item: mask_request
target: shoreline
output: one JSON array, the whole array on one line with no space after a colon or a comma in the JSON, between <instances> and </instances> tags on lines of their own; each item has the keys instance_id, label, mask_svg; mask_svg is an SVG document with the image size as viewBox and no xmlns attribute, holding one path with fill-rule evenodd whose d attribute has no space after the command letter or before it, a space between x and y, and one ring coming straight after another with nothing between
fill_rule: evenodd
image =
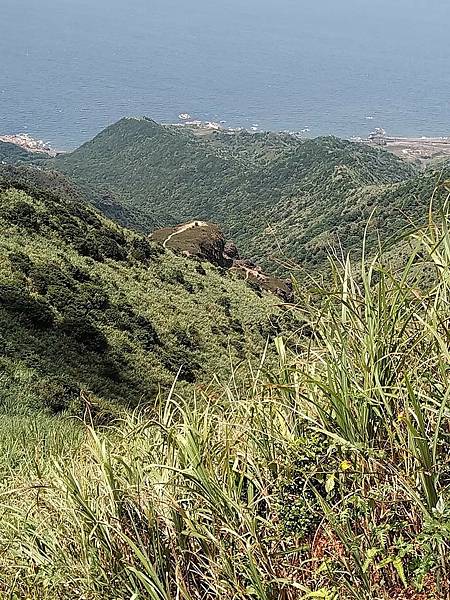
<instances>
[{"instance_id":1,"label":"shoreline","mask_svg":"<svg viewBox=\"0 0 450 600\"><path fill-rule=\"evenodd\" d=\"M0 135L0 142L12 144L17 146L33 154L43 154L54 158L59 152L54 149L42 140L36 139L26 133L19 133L17 134L12 134Z\"/></svg>"},{"instance_id":2,"label":"shoreline","mask_svg":"<svg viewBox=\"0 0 450 600\"><path fill-rule=\"evenodd\" d=\"M446 157L450 157L450 136L410 136L388 135L384 129L378 128L366 137L356 136L342 138L354 143L361 143L371 147L384 149L409 162L418 162L423 164L435 159ZM196 120L165 124L165 126L189 129L198 135L206 135L216 132L233 135L245 132L249 134L268 133L282 134L305 140L324 136L309 136L310 128L305 128L299 131L279 131L261 130L258 126L254 126L249 129L244 127L232 128L225 128L221 122L207 122Z\"/></svg>"},{"instance_id":3,"label":"shoreline","mask_svg":"<svg viewBox=\"0 0 450 600\"><path fill-rule=\"evenodd\" d=\"M426 163L434 159L450 157L450 136L410 136L388 135L384 129L378 128L366 137L359 136L345 137L340 138L355 143L361 143L374 148L379 148L388 151L405 160L412 162ZM250 128L240 127L225 127L224 121L216 122L188 119L181 122L171 123L160 123L161 126L187 129L200 136L210 135L214 133L219 133L227 135L238 135L244 133L254 135L271 133L291 136L301 140L306 140L325 136L312 136L308 127L298 131L276 131L260 129L256 124ZM47 156L53 158L59 154L73 151L77 148L66 150L57 150L42 140L36 139L26 133L18 133L16 134L0 134L0 142L13 144L31 153ZM335 136L331 132L329 136Z\"/></svg>"},{"instance_id":4,"label":"shoreline","mask_svg":"<svg viewBox=\"0 0 450 600\"><path fill-rule=\"evenodd\" d=\"M408 137L387 135L383 130L382 134L378 133L372 134L367 138L361 139L355 139L351 140L371 146L384 149L409 162L418 162L423 164L435 159L450 157L450 137L428 137L424 136L420 137Z\"/></svg>"}]
</instances>

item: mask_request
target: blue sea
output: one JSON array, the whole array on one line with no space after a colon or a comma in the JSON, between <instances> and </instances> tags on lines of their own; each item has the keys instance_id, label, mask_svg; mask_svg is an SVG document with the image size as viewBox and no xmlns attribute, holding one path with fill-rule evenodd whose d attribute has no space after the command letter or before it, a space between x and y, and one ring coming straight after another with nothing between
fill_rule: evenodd
<instances>
[{"instance_id":1,"label":"blue sea","mask_svg":"<svg viewBox=\"0 0 450 600\"><path fill-rule=\"evenodd\" d=\"M146 115L163 122L176 122L180 113L188 112L194 119L224 121L226 126L256 127L262 130L308 130L308 135L334 134L345 137L366 134L378 126L395 135L450 135L450 0L0 0L0 134L26 132L61 149L73 148L92 137L104 127L126 115Z\"/></svg>"}]
</instances>

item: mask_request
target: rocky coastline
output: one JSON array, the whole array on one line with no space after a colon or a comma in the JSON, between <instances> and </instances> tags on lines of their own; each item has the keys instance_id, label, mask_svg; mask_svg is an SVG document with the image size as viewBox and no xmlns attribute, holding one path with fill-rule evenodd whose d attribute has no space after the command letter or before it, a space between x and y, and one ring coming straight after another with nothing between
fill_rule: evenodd
<instances>
[{"instance_id":1,"label":"rocky coastline","mask_svg":"<svg viewBox=\"0 0 450 600\"><path fill-rule=\"evenodd\" d=\"M9 143L16 145L29 152L34 153L44 154L50 157L54 157L59 153L49 145L43 141L32 138L29 134L23 133L18 134L4 135L0 135L0 142Z\"/></svg>"}]
</instances>

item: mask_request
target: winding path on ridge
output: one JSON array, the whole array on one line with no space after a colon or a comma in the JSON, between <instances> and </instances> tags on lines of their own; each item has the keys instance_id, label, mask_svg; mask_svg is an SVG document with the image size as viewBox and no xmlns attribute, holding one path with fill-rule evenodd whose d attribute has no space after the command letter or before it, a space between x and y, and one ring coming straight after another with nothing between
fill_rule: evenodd
<instances>
[{"instance_id":1,"label":"winding path on ridge","mask_svg":"<svg viewBox=\"0 0 450 600\"><path fill-rule=\"evenodd\" d=\"M206 222L197 220L192 222L184 224L185 225L180 226L165 239L163 243L163 247L165 248L167 247L167 243L175 236L187 230L191 229L195 227L207 227L209 224Z\"/></svg>"}]
</instances>

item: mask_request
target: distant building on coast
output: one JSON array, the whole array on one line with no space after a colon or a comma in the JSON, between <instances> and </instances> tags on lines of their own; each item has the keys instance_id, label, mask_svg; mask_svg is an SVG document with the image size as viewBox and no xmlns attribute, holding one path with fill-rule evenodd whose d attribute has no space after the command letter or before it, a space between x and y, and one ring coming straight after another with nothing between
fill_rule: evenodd
<instances>
[{"instance_id":1,"label":"distant building on coast","mask_svg":"<svg viewBox=\"0 0 450 600\"><path fill-rule=\"evenodd\" d=\"M387 144L386 137L386 131L382 128L377 128L372 132L370 133L368 137L373 143L381 146L385 146Z\"/></svg>"}]
</instances>

